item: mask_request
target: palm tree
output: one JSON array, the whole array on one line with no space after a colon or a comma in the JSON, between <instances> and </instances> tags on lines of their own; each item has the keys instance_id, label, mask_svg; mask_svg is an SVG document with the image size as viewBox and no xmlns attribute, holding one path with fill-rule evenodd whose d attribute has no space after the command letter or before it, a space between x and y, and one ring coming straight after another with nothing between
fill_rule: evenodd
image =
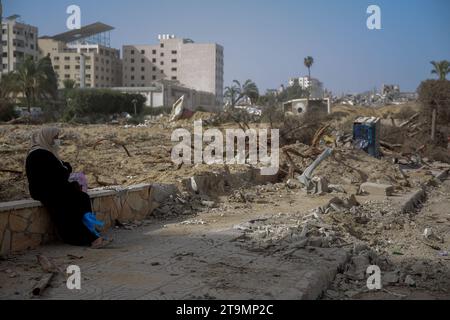
<instances>
[{"instance_id":1,"label":"palm tree","mask_svg":"<svg viewBox=\"0 0 450 320\"><path fill-rule=\"evenodd\" d=\"M229 100L233 109L244 97L248 97L251 101L252 104L256 103L259 97L259 91L257 86L252 80L248 80L242 85L238 80L234 80L232 86L225 88L225 95Z\"/></svg>"},{"instance_id":2,"label":"palm tree","mask_svg":"<svg viewBox=\"0 0 450 320\"><path fill-rule=\"evenodd\" d=\"M304 59L304 64L308 69L308 77L309 83L308 92L307 103L309 106L309 99L310 101L312 83L311 80L311 70L312 66L314 63L314 58L310 56L309 56Z\"/></svg>"},{"instance_id":3,"label":"palm tree","mask_svg":"<svg viewBox=\"0 0 450 320\"><path fill-rule=\"evenodd\" d=\"M17 82L17 85L20 91L24 96L26 100L28 111L31 112L31 106L35 104L38 98L45 98L56 97L57 91L57 79L52 66L51 61L48 57L43 58L36 62L32 57L27 57L14 74Z\"/></svg>"},{"instance_id":4,"label":"palm tree","mask_svg":"<svg viewBox=\"0 0 450 320\"><path fill-rule=\"evenodd\" d=\"M431 72L432 74L436 74L438 75L440 80L446 80L446 76L450 73L450 62L445 60L437 62L436 61L432 61L431 63L434 67L434 68Z\"/></svg>"},{"instance_id":5,"label":"palm tree","mask_svg":"<svg viewBox=\"0 0 450 320\"><path fill-rule=\"evenodd\" d=\"M259 98L259 90L257 86L253 81L249 80L247 80L242 87L242 90L243 94L249 98L252 104L255 104Z\"/></svg>"},{"instance_id":6,"label":"palm tree","mask_svg":"<svg viewBox=\"0 0 450 320\"><path fill-rule=\"evenodd\" d=\"M314 58L310 56L309 56L304 59L304 65L308 68L309 76L309 80L311 80L311 68L314 63Z\"/></svg>"},{"instance_id":7,"label":"palm tree","mask_svg":"<svg viewBox=\"0 0 450 320\"><path fill-rule=\"evenodd\" d=\"M76 81L72 79L65 79L63 82L64 89L69 90L74 89L76 85Z\"/></svg>"},{"instance_id":8,"label":"palm tree","mask_svg":"<svg viewBox=\"0 0 450 320\"><path fill-rule=\"evenodd\" d=\"M17 79L16 75L13 73L9 73L2 75L0 82L0 99L5 100L7 100L13 97L17 96L20 90L18 86Z\"/></svg>"}]
</instances>

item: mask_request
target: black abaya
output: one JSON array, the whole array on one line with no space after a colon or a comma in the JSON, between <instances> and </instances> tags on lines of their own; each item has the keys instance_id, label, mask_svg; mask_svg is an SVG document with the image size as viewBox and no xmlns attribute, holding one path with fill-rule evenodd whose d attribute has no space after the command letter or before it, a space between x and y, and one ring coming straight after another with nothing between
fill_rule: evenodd
<instances>
[{"instance_id":1,"label":"black abaya","mask_svg":"<svg viewBox=\"0 0 450 320\"><path fill-rule=\"evenodd\" d=\"M30 153L27 158L26 163L26 170L29 183L29 187L32 198L41 202L48 210L56 227L59 237L65 242L71 245L80 246L88 246L98 238L83 224L83 218L86 213L92 212L91 202L89 196L81 191L76 183L70 183L68 180L72 170L71 166L67 163L62 162L50 152L45 150L40 149Z\"/></svg>"}]
</instances>

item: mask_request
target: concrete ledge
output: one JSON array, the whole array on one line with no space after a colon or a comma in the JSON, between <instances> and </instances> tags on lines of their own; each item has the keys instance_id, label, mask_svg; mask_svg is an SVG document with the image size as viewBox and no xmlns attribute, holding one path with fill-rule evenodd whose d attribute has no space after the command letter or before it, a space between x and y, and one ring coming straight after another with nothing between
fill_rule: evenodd
<instances>
[{"instance_id":1,"label":"concrete ledge","mask_svg":"<svg viewBox=\"0 0 450 320\"><path fill-rule=\"evenodd\" d=\"M41 245L55 238L54 228L50 220L50 216L40 202L32 200L21 200L12 202L0 203L0 256L6 255L12 253L17 253L29 249L34 249ZM91 190L89 194L91 198L93 210L96 212L99 219L105 222L104 232L114 226L116 220L123 221L143 220L158 206L154 199L152 190L154 186L147 184L141 184L125 188L115 188Z\"/></svg>"}]
</instances>

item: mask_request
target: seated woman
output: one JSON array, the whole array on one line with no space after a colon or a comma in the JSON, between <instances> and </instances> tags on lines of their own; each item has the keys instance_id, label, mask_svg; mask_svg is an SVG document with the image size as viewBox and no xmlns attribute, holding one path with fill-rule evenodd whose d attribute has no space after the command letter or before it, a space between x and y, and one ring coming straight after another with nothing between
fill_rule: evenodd
<instances>
[{"instance_id":1,"label":"seated woman","mask_svg":"<svg viewBox=\"0 0 450 320\"><path fill-rule=\"evenodd\" d=\"M81 191L77 182L69 183L69 177L72 172L72 168L69 163L61 161L58 155L58 151L60 143L59 136L60 130L56 128L44 128L32 136L32 147L26 159L26 171L29 183L29 188L32 198L40 202L47 208L56 227L58 235L65 243L76 246L90 246L93 248L102 248L110 242L98 236L89 230L83 221L85 215L92 212L90 197L85 193Z\"/></svg>"}]
</instances>

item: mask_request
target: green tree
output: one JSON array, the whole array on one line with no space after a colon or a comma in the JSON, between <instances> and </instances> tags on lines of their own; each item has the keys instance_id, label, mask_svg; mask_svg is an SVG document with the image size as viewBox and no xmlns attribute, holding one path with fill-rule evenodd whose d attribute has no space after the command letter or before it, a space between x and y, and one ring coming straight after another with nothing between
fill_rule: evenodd
<instances>
[{"instance_id":1,"label":"green tree","mask_svg":"<svg viewBox=\"0 0 450 320\"><path fill-rule=\"evenodd\" d=\"M17 94L20 90L18 84L16 75L13 73L3 74L0 83L0 99L4 100L8 100L13 97L17 96Z\"/></svg>"},{"instance_id":2,"label":"green tree","mask_svg":"<svg viewBox=\"0 0 450 320\"><path fill-rule=\"evenodd\" d=\"M248 97L251 101L252 104L254 104L258 101L259 97L259 90L256 84L252 80L248 80L242 85L238 80L234 80L232 86L225 88L225 97L228 98L233 108L245 97Z\"/></svg>"},{"instance_id":3,"label":"green tree","mask_svg":"<svg viewBox=\"0 0 450 320\"><path fill-rule=\"evenodd\" d=\"M27 57L25 60L14 73L14 78L19 92L22 93L26 100L27 107L29 112L31 111L31 107L36 104L37 99L41 99L56 98L57 92L57 78L52 66L50 58L46 57L36 61L31 57Z\"/></svg>"},{"instance_id":4,"label":"green tree","mask_svg":"<svg viewBox=\"0 0 450 320\"><path fill-rule=\"evenodd\" d=\"M304 63L305 67L308 69L309 81L311 78L311 69L314 63L314 58L310 56L309 56L304 59Z\"/></svg>"},{"instance_id":5,"label":"green tree","mask_svg":"<svg viewBox=\"0 0 450 320\"><path fill-rule=\"evenodd\" d=\"M433 74L437 74L440 80L446 80L446 76L450 73L450 62L446 60L445 60L437 62L438 61L432 61L431 64L432 64L434 68L431 72Z\"/></svg>"},{"instance_id":6,"label":"green tree","mask_svg":"<svg viewBox=\"0 0 450 320\"><path fill-rule=\"evenodd\" d=\"M311 89L312 85L311 80L311 69L314 63L314 58L310 56L309 56L304 59L304 64L306 68L307 66L308 72L308 79L310 83L308 90L308 103L309 105L309 101L311 94Z\"/></svg>"},{"instance_id":7,"label":"green tree","mask_svg":"<svg viewBox=\"0 0 450 320\"><path fill-rule=\"evenodd\" d=\"M69 90L74 89L76 86L76 81L71 79L65 79L63 82L64 89Z\"/></svg>"}]
</instances>

